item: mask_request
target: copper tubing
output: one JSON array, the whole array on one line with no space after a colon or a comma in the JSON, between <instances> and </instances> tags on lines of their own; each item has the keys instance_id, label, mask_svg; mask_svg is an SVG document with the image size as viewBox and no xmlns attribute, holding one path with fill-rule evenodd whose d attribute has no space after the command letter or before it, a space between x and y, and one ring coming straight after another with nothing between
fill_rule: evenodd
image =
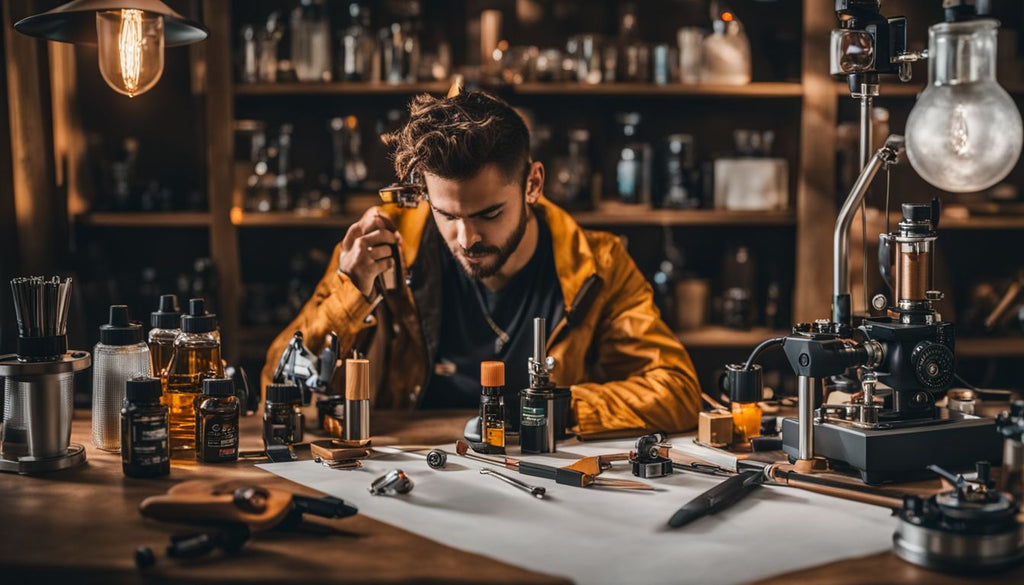
<instances>
[{"instance_id":1,"label":"copper tubing","mask_svg":"<svg viewBox=\"0 0 1024 585\"><path fill-rule=\"evenodd\" d=\"M825 477L803 474L791 470L790 466L775 464L765 470L766 475L775 482L826 495L892 509L903 508L903 495L864 486L851 484Z\"/></svg>"},{"instance_id":2,"label":"copper tubing","mask_svg":"<svg viewBox=\"0 0 1024 585\"><path fill-rule=\"evenodd\" d=\"M901 244L898 256L898 264L896 276L897 300L922 301L927 299L926 291L931 289L932 267L930 252L917 252L907 249L909 245Z\"/></svg>"}]
</instances>

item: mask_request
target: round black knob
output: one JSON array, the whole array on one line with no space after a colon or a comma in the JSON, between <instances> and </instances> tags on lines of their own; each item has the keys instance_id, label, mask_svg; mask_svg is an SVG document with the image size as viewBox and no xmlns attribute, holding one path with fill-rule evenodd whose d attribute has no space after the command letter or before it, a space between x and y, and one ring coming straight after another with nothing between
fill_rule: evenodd
<instances>
[{"instance_id":1,"label":"round black knob","mask_svg":"<svg viewBox=\"0 0 1024 585\"><path fill-rule=\"evenodd\" d=\"M941 390L947 388L952 382L954 374L954 356L952 351L945 345L928 341L924 341L916 345L911 355L911 362L914 368L918 383L923 387L930 390Z\"/></svg>"}]
</instances>

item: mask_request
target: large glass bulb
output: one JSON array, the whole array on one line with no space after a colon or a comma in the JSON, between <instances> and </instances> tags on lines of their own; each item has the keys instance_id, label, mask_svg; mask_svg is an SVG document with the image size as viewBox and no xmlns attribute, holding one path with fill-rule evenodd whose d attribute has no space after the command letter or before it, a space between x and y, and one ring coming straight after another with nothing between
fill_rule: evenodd
<instances>
[{"instance_id":1,"label":"large glass bulb","mask_svg":"<svg viewBox=\"0 0 1024 585\"><path fill-rule=\"evenodd\" d=\"M983 190L1002 180L1014 167L1021 153L1022 141L1022 119L1013 99L995 80L998 21L989 18L962 22L936 24L929 28L929 83L910 113L906 128L906 150L911 165L928 182L938 188L952 192L971 192Z\"/></svg>"},{"instance_id":2,"label":"large glass bulb","mask_svg":"<svg viewBox=\"0 0 1024 585\"><path fill-rule=\"evenodd\" d=\"M134 9L122 9L96 12L99 66L102 77L110 87L119 93L132 97L144 93L153 87L161 77L164 67L164 22L162 16Z\"/></svg>"}]
</instances>

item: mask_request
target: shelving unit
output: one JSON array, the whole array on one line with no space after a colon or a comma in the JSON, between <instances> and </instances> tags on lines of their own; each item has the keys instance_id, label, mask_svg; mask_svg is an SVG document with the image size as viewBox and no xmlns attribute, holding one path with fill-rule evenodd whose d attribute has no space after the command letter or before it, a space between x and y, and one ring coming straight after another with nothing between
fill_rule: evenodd
<instances>
[{"instance_id":1,"label":"shelving unit","mask_svg":"<svg viewBox=\"0 0 1024 585\"><path fill-rule=\"evenodd\" d=\"M837 211L836 176L836 143L841 100L851 100L847 87L828 75L828 54L824 47L830 30L836 26L832 3L806 0L799 7L802 25L799 81L755 82L744 86L630 84L528 83L490 88L513 101L518 97L531 104L569 103L561 98L572 98L581 111L592 105L623 104L623 108L651 108L660 115L690 115L708 118L728 107L747 115L760 115L761 110L788 112L786 120L768 120L764 126L791 128L791 207L786 211L748 212L708 210L622 209L573 212L578 223L588 227L628 229L643 233L645 227L666 227L708 234L760 230L767 238L790 237L796 248L792 258L776 259L792 268L792 321L809 321L827 314L830 295L832 230ZM76 223L94 228L208 228L211 255L218 268L222 333L228 360L259 357L281 325L242 326L241 314L244 299L241 267L247 251L239 243L244 238L263 238L277 228L328 237L331 230L341 232L359 217L355 214L319 216L288 213L240 213L235 198L237 190L233 152L232 121L253 111L282 104L395 102L418 93L444 94L449 82L428 82L398 85L348 82L314 83L235 84L232 35L239 23L232 22L232 1L209 0L202 2L201 21L210 29L210 38L190 53L204 107L206 183L210 211L143 214L86 213L72 218ZM678 334L688 348L745 351L763 339L787 332L758 329L745 332L710 326ZM960 339L957 353L960 358L1024 357L1024 338ZM975 231L1024 230L1024 216L973 216L966 219L943 218L939 230ZM916 69L913 83L885 82L880 99L893 98L893 103L906 108L924 87L925 77ZM907 8L907 1L891 8L895 13Z\"/></svg>"}]
</instances>

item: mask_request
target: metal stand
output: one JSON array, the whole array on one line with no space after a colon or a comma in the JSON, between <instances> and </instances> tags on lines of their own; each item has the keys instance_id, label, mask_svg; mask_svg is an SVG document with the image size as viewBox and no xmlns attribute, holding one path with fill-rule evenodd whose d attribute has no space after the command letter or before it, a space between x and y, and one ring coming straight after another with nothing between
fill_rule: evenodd
<instances>
[{"instance_id":1,"label":"metal stand","mask_svg":"<svg viewBox=\"0 0 1024 585\"><path fill-rule=\"evenodd\" d=\"M28 456L22 457L15 461L0 459L0 472L6 472L31 475L56 471L77 466L85 463L86 459L85 448L81 445L71 443L65 455L48 458L37 458Z\"/></svg>"},{"instance_id":2,"label":"metal stand","mask_svg":"<svg viewBox=\"0 0 1024 585\"><path fill-rule=\"evenodd\" d=\"M931 476L926 467L931 464L954 469L968 468L982 460L998 463L1002 458L1002 437L997 433L995 419L978 417L940 408L939 419L878 425L874 428L861 427L854 421L821 421L814 425L813 435L814 447L812 452L829 460L846 464L860 472L862 480L869 484L917 480ZM783 449L790 458L804 459L799 440L801 419L787 418L782 421Z\"/></svg>"}]
</instances>

